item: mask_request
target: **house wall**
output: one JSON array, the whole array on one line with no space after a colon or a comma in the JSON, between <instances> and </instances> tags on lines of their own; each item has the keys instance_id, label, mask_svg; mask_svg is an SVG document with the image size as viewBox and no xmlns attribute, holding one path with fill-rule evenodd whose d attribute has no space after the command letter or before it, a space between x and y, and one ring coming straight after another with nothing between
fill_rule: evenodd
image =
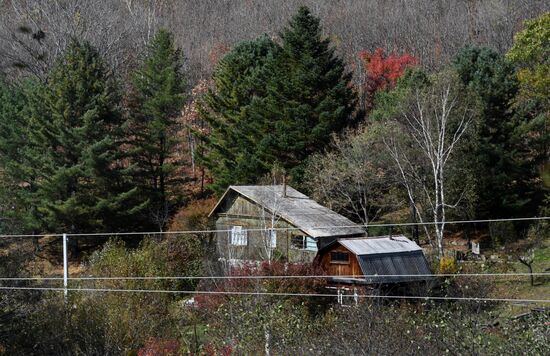
<instances>
[{"instance_id":1,"label":"house wall","mask_svg":"<svg viewBox=\"0 0 550 356\"><path fill-rule=\"evenodd\" d=\"M215 224L217 230L230 230L234 226L240 226L244 229L264 229L272 227L272 216L258 205L239 195L234 194L227 197L220 207ZM266 260L270 258L266 233L262 231L247 231L247 246L237 246L231 245L231 231L216 232L216 239L217 249L220 257L227 259L260 260ZM317 252L292 248L291 240L293 236L304 236L304 233L298 230L276 230L276 247L271 252L271 260L283 259L290 262L312 262ZM277 228L294 228L296 227L279 218L275 218L273 226Z\"/></svg>"},{"instance_id":2,"label":"house wall","mask_svg":"<svg viewBox=\"0 0 550 356\"><path fill-rule=\"evenodd\" d=\"M364 275L357 260L357 257L350 251L341 245L336 243L333 247L328 249L323 252L319 259L320 265L323 269L328 275L339 276L357 276ZM349 263L335 263L331 261L331 252L345 252L349 254Z\"/></svg>"}]
</instances>

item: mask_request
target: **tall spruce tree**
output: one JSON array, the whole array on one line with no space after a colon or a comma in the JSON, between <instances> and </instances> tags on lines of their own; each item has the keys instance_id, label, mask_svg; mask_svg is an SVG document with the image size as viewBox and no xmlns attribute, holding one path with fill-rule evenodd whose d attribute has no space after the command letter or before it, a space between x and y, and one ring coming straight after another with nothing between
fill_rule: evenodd
<instances>
[{"instance_id":1,"label":"tall spruce tree","mask_svg":"<svg viewBox=\"0 0 550 356\"><path fill-rule=\"evenodd\" d=\"M9 85L0 75L0 166L4 170L9 169L10 161L18 156L18 150L24 142L23 121L22 113L25 103L24 95L21 88L14 85Z\"/></svg>"},{"instance_id":2,"label":"tall spruce tree","mask_svg":"<svg viewBox=\"0 0 550 356\"><path fill-rule=\"evenodd\" d=\"M134 177L142 195L146 199L148 218L162 230L173 207L179 200L179 194L177 190L177 184L181 183L181 177L175 174L176 170L181 167L182 163L175 154L176 146L178 142L176 134L179 128L177 119L181 112L185 99L185 81L182 69L183 59L180 50L175 48L172 35L168 31L161 30L155 36L148 47L143 63L133 76L133 89L130 99L130 114L131 150L130 155L134 168Z\"/></svg>"},{"instance_id":3,"label":"tall spruce tree","mask_svg":"<svg viewBox=\"0 0 550 356\"><path fill-rule=\"evenodd\" d=\"M258 151L258 143L266 133L265 128L265 118L258 115L257 110L253 110L253 105L260 106L265 102L267 94L266 82L271 76L271 61L278 47L268 36L263 36L255 40L243 42L238 45L218 63L213 76L215 89L208 92L200 108L200 115L209 125L212 131L207 134L197 133L206 144L208 150L202 151L201 162L208 167L210 173L215 178L212 188L219 193L223 191L228 185L236 183L243 184L254 183L269 170L269 165L262 161Z\"/></svg>"},{"instance_id":4,"label":"tall spruce tree","mask_svg":"<svg viewBox=\"0 0 550 356\"><path fill-rule=\"evenodd\" d=\"M337 132L350 123L351 115L356 103L356 97L350 85L351 74L346 72L344 62L335 55L335 49L330 46L329 38L324 38L320 24L320 20L312 15L307 7L301 7L281 34L282 42L282 49L275 59L273 74L268 84L269 99L259 110L268 120L268 136L261 148L263 159L270 163L277 161L288 171L295 182L299 184L302 178L307 156L325 147L332 133Z\"/></svg>"},{"instance_id":5,"label":"tall spruce tree","mask_svg":"<svg viewBox=\"0 0 550 356\"><path fill-rule=\"evenodd\" d=\"M18 184L21 179L20 173L17 168L21 158L20 153L26 142L26 136L23 111L25 107L25 98L22 86L9 84L0 75L0 231L4 233L13 233L17 231L24 231L25 223L20 214L21 207L19 203L18 194L20 191Z\"/></svg>"},{"instance_id":6,"label":"tall spruce tree","mask_svg":"<svg viewBox=\"0 0 550 356\"><path fill-rule=\"evenodd\" d=\"M291 20L287 28L281 33L282 45L278 45L265 36L253 41L240 44L221 61L216 70L214 77L215 88L205 98L201 112L202 118L208 122L212 131L208 137L202 137L208 145L202 160L214 178L213 189L220 193L230 184L255 183L275 165L281 166L292 175L295 185L300 183L307 158L313 153L324 148L331 134L339 131L348 124L354 107L356 98L350 84L351 74L346 73L343 61L337 57L328 39L323 37L319 20L311 14L307 8L302 7Z\"/></svg>"},{"instance_id":7,"label":"tall spruce tree","mask_svg":"<svg viewBox=\"0 0 550 356\"><path fill-rule=\"evenodd\" d=\"M126 219L139 208L128 203L135 191L128 188L124 180L124 172L119 163L119 128L122 123L119 108L119 91L97 51L87 43L73 41L68 47L64 55L49 75L45 85L27 93L29 116L27 142L21 151L22 157L18 170L26 177L18 183L25 191L25 203L29 208L29 220L34 221L34 228L49 231L82 232L120 229L126 229Z\"/></svg>"},{"instance_id":8,"label":"tall spruce tree","mask_svg":"<svg viewBox=\"0 0 550 356\"><path fill-rule=\"evenodd\" d=\"M518 84L513 66L506 61L503 56L488 48L464 48L453 61L453 65L461 80L469 90L476 94L479 98L481 112L478 130L478 139L469 152L465 152L463 160L472 162L477 175L476 179L478 199L476 210L477 218L484 218L507 217L525 214L525 208L529 209L532 198L533 188L526 184L533 171L529 166L530 162L521 158L519 153L523 150L520 143L514 138L514 131L520 124L516 113L511 104L518 91Z\"/></svg>"}]
</instances>

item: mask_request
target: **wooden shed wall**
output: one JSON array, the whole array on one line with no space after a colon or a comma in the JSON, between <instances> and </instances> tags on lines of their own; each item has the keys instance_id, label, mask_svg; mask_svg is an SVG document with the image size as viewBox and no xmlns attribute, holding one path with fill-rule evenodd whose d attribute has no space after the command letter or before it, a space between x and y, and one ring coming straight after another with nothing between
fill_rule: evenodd
<instances>
[{"instance_id":1,"label":"wooden shed wall","mask_svg":"<svg viewBox=\"0 0 550 356\"><path fill-rule=\"evenodd\" d=\"M328 275L339 276L357 276L364 275L357 260L357 256L343 246L337 243L333 247L328 249L324 251L320 257L319 261L320 265L323 269ZM335 263L331 261L331 252L345 252L349 254L349 263Z\"/></svg>"}]
</instances>

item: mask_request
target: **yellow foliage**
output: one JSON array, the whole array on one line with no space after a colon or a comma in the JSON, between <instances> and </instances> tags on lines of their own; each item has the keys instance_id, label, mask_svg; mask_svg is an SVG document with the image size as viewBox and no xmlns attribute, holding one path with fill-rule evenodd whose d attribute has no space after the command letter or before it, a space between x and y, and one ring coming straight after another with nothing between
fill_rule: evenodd
<instances>
[{"instance_id":1,"label":"yellow foliage","mask_svg":"<svg viewBox=\"0 0 550 356\"><path fill-rule=\"evenodd\" d=\"M439 273L442 274L453 274L458 272L458 267L456 261L453 257L442 257L439 262Z\"/></svg>"}]
</instances>

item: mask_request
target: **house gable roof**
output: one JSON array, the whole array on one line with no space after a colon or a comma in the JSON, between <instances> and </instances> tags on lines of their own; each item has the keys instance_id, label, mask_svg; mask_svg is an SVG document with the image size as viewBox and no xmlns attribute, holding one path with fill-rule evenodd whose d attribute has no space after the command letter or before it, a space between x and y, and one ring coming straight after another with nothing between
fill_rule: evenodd
<instances>
[{"instance_id":1,"label":"house gable roof","mask_svg":"<svg viewBox=\"0 0 550 356\"><path fill-rule=\"evenodd\" d=\"M255 185L253 186L230 186L223 195L209 215L211 216L218 212L219 208L230 192L235 192L266 209L271 213L279 216L308 235L315 238L321 237L338 236L354 236L363 235L365 232L363 228L345 217L319 204L304 194L296 190L289 186L286 187L286 196L283 196L283 185L273 185L263 186Z\"/></svg>"}]
</instances>

